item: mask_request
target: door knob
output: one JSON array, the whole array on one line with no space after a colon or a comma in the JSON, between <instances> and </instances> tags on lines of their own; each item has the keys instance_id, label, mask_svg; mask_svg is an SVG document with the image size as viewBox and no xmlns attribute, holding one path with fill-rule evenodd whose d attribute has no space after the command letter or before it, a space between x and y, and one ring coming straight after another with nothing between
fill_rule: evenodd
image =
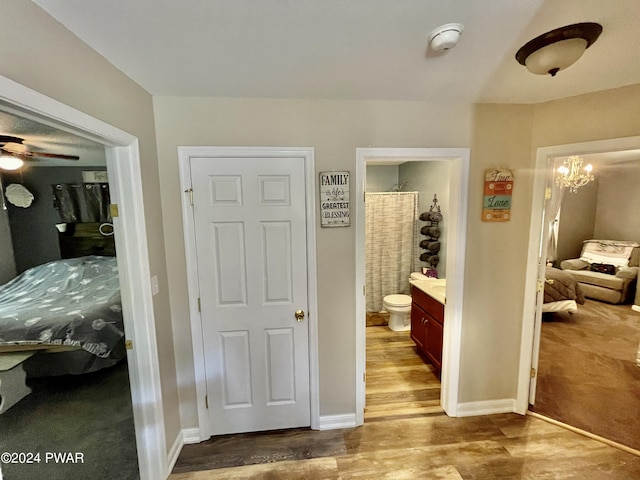
<instances>
[{"instance_id":1,"label":"door knob","mask_svg":"<svg viewBox=\"0 0 640 480\"><path fill-rule=\"evenodd\" d=\"M298 322L302 322L304 318L305 314L306 313L302 310L296 310L294 316L295 314L295 317Z\"/></svg>"}]
</instances>

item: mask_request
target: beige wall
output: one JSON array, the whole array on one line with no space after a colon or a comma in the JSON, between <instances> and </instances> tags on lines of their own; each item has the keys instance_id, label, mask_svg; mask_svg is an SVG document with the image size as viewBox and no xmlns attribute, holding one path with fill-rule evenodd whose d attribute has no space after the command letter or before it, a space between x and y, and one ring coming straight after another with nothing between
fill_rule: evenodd
<instances>
[{"instance_id":1,"label":"beige wall","mask_svg":"<svg viewBox=\"0 0 640 480\"><path fill-rule=\"evenodd\" d=\"M460 395L459 400L464 403L495 399L515 398L516 394L523 303L532 198L532 174L538 147L544 147L640 135L640 84L536 105L476 105L470 179L466 269ZM502 166L516 169L511 222L501 224L481 223L479 209L481 204L483 168Z\"/></svg>"},{"instance_id":2,"label":"beige wall","mask_svg":"<svg viewBox=\"0 0 640 480\"><path fill-rule=\"evenodd\" d=\"M640 202L640 161L617 163L604 161L597 163L594 167L595 180L573 193L567 191L563 198L560 219L558 246L558 261L570 258L576 258L580 255L584 240L593 238L598 239L629 240L640 241L640 217L637 213Z\"/></svg>"},{"instance_id":3,"label":"beige wall","mask_svg":"<svg viewBox=\"0 0 640 480\"><path fill-rule=\"evenodd\" d=\"M533 143L535 148L539 147L627 137L640 135L640 85L633 85L616 89L584 95L546 103L536 106L533 136ZM637 185L637 168L631 169L617 187L610 188L606 185L609 178L617 168L605 166L601 176L598 180L598 209L607 208L608 212L598 211L594 221L594 236L602 235L606 236L617 235L632 237L639 226L637 214L629 216L624 207L600 207L601 194L606 205L620 205L624 198L628 198L627 206L636 197ZM633 192L629 197L625 192Z\"/></svg>"},{"instance_id":4,"label":"beige wall","mask_svg":"<svg viewBox=\"0 0 640 480\"><path fill-rule=\"evenodd\" d=\"M467 243L460 390L458 400L462 403L516 398L516 394L526 262L531 204L532 164L531 137L534 107L525 105L506 105L489 104L476 106L471 157L467 235ZM515 174L510 222L490 223L481 221L485 169L508 166Z\"/></svg>"},{"instance_id":5,"label":"beige wall","mask_svg":"<svg viewBox=\"0 0 640 480\"><path fill-rule=\"evenodd\" d=\"M162 191L162 208L167 224L165 232L171 288L171 302L182 405L183 429L196 426L193 366L187 302L186 277L176 148L180 145L226 145L313 146L316 153L316 170L343 169L354 171L355 148L361 146L471 147L471 155L461 369L459 401L463 403L516 398L527 253L532 197L532 175L537 147L638 134L632 120L640 109L628 107L635 101L637 88L627 88L612 92L607 92L538 105L476 105L472 114L467 107L437 106L414 102L391 102L190 98L158 97L154 99ZM350 229L318 230L319 317L321 416L354 412L355 407L354 376L355 352L354 231ZM516 175L510 223L486 223L481 221L484 169L510 166ZM579 119L578 126L572 124L574 117ZM607 121L598 121L603 114Z\"/></svg>"},{"instance_id":6,"label":"beige wall","mask_svg":"<svg viewBox=\"0 0 640 480\"><path fill-rule=\"evenodd\" d=\"M130 133L139 138L146 224L148 239L151 274L159 277L161 294L154 297L154 303L167 442L170 447L180 431L174 355L172 337L161 213L159 209L160 197L152 100L150 95L30 1L20 0L3 0L0 9L3 24L0 30L0 75L8 78Z\"/></svg>"},{"instance_id":7,"label":"beige wall","mask_svg":"<svg viewBox=\"0 0 640 480\"><path fill-rule=\"evenodd\" d=\"M640 241L640 215L637 210L640 205L640 161L604 165L597 170L599 187L594 232L593 238L603 239L626 240Z\"/></svg>"},{"instance_id":8,"label":"beige wall","mask_svg":"<svg viewBox=\"0 0 640 480\"><path fill-rule=\"evenodd\" d=\"M597 179L581 188L576 192L565 191L562 201L558 234L557 257L556 266L559 266L561 261L579 257L582 250L583 241L590 238L594 238L594 230L596 219L596 210L599 193L599 174Z\"/></svg>"},{"instance_id":9,"label":"beige wall","mask_svg":"<svg viewBox=\"0 0 640 480\"><path fill-rule=\"evenodd\" d=\"M159 97L152 100L148 94L31 3L23 0L2 0L3 27L0 31L0 74L136 135L140 140L144 194L152 273L160 277L161 294L154 297L168 443L174 440L179 428L173 354L175 344L183 428L195 427L195 397L186 286L186 278L176 146L185 145L315 146L317 171L335 169L355 170L355 147L472 147L471 156L460 393L460 402L515 398L516 393L526 261L532 191L531 175L537 147L635 135L640 134L640 85L536 105L477 105L437 105L415 102L185 98ZM354 227L342 229L318 229L318 267L321 415L352 413L355 408L355 320ZM511 222L499 224L485 223L480 220L484 168L511 167L516 173Z\"/></svg>"},{"instance_id":10,"label":"beige wall","mask_svg":"<svg viewBox=\"0 0 640 480\"><path fill-rule=\"evenodd\" d=\"M533 138L533 148L632 136L638 135L640 131L640 84L626 87L573 97L537 105L535 111Z\"/></svg>"},{"instance_id":11,"label":"beige wall","mask_svg":"<svg viewBox=\"0 0 640 480\"><path fill-rule=\"evenodd\" d=\"M436 195L444 219L438 224L441 234L438 240L440 242L439 261L437 268L439 278L446 278L446 262L448 246L448 232L451 219L449 207L450 190L449 186L451 170L451 162L445 161L412 161L401 164L399 168L398 182L410 184L403 190L408 191L419 191L418 213L429 212L433 204L434 193ZM419 228L429 224L420 220L418 224ZM418 242L427 238L419 233ZM422 262L421 267L429 267L428 263ZM425 252L420 248L419 253Z\"/></svg>"},{"instance_id":12,"label":"beige wall","mask_svg":"<svg viewBox=\"0 0 640 480\"><path fill-rule=\"evenodd\" d=\"M469 145L471 113L468 107L449 105L436 106L418 102L190 98L156 97L154 100L162 192L162 209L165 220L165 243L169 254L168 265L181 398L184 403L183 428L196 427L192 352L188 313L185 264L177 153L176 146L201 145L238 146L309 146L315 148L316 171L333 170L348 170L355 174L356 147L464 147ZM352 414L355 410L355 232L353 227L336 229L317 229L319 317L320 395L321 415Z\"/></svg>"}]
</instances>

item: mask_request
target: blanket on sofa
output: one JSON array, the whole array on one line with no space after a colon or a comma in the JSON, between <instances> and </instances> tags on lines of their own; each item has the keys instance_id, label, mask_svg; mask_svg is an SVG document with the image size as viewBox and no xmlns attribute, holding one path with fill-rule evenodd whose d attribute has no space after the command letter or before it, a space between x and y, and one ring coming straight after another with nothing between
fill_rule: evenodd
<instances>
[{"instance_id":1,"label":"blanket on sofa","mask_svg":"<svg viewBox=\"0 0 640 480\"><path fill-rule=\"evenodd\" d=\"M557 268L547 267L545 274L546 279L544 289L544 303L566 300L574 300L579 304L585 304L585 297L578 282L568 273Z\"/></svg>"},{"instance_id":2,"label":"blanket on sofa","mask_svg":"<svg viewBox=\"0 0 640 480\"><path fill-rule=\"evenodd\" d=\"M599 240L585 240L583 250L580 259L589 263L604 264L614 265L616 267L624 267L628 266L631 254L634 248L640 246L637 242L623 241Z\"/></svg>"}]
</instances>

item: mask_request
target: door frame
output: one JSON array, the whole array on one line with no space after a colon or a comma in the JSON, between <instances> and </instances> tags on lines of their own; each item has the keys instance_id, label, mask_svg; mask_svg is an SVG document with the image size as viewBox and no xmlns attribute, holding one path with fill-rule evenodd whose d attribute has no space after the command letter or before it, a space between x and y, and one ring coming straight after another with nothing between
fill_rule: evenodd
<instances>
[{"instance_id":1,"label":"door frame","mask_svg":"<svg viewBox=\"0 0 640 480\"><path fill-rule=\"evenodd\" d=\"M308 319L309 331L309 376L311 429L319 430L319 372L316 243L315 194L316 190L314 156L314 147L249 147L227 146L179 146L178 151L181 189L183 193L182 200L183 228L185 243L189 313L191 329L196 392L198 432L199 440L203 441L211 437L212 431L206 404L206 375L204 349L204 341L202 333L202 321L198 307L198 296L197 260L194 231L195 225L189 192L191 188L190 157L227 158L258 157L267 160L271 158L301 158L305 166L307 258Z\"/></svg>"},{"instance_id":2,"label":"door frame","mask_svg":"<svg viewBox=\"0 0 640 480\"><path fill-rule=\"evenodd\" d=\"M522 321L522 329L516 407L516 413L525 414L528 409L532 387L537 381L537 375L531 377L532 367L537 368L537 359L539 351L542 313L542 304L537 301L537 282L544 279L544 267L539 260L546 258L547 246L542 237L547 229L543 224L546 205L545 196L545 187L553 184L553 160L557 157L640 149L640 136L626 137L559 145L538 148L536 154L536 163L534 172L531 216Z\"/></svg>"},{"instance_id":3,"label":"door frame","mask_svg":"<svg viewBox=\"0 0 640 480\"><path fill-rule=\"evenodd\" d=\"M119 216L113 219L122 298L124 323L127 339L133 342L134 348L127 351L134 422L140 475L142 480L153 480L167 477L171 468L167 454L162 397L158 364L157 345L151 286L141 178L138 139L130 134L0 75L0 108L10 113L31 119L104 145L107 161L111 200L119 206Z\"/></svg>"},{"instance_id":4,"label":"door frame","mask_svg":"<svg viewBox=\"0 0 640 480\"><path fill-rule=\"evenodd\" d=\"M446 294L448 302L445 311L443 357L441 379L441 405L447 415L454 417L458 415L458 399L460 368L463 311L468 193L470 158L470 148L356 148L356 193L354 203L355 207L356 245L356 380L356 425L364 424L364 413L366 394L365 381L366 359L366 306L365 293L366 259L365 236L365 209L364 200L367 163L381 163L392 158L407 161L447 161L451 162L450 177L450 191L449 218L447 233L449 252L446 259L447 283Z\"/></svg>"}]
</instances>

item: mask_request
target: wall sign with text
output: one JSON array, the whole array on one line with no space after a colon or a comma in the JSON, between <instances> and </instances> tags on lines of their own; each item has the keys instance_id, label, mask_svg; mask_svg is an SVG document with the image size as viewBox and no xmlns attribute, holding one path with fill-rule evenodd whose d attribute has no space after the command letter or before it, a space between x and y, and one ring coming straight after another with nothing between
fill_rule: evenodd
<instances>
[{"instance_id":1,"label":"wall sign with text","mask_svg":"<svg viewBox=\"0 0 640 480\"><path fill-rule=\"evenodd\" d=\"M349 171L338 171L334 172L320 172L320 195L321 227L344 227L350 225Z\"/></svg>"},{"instance_id":2,"label":"wall sign with text","mask_svg":"<svg viewBox=\"0 0 640 480\"><path fill-rule=\"evenodd\" d=\"M512 197L514 175L510 169L499 169L485 169L484 198L482 216L482 221L489 222L506 222L510 220L511 201Z\"/></svg>"}]
</instances>

